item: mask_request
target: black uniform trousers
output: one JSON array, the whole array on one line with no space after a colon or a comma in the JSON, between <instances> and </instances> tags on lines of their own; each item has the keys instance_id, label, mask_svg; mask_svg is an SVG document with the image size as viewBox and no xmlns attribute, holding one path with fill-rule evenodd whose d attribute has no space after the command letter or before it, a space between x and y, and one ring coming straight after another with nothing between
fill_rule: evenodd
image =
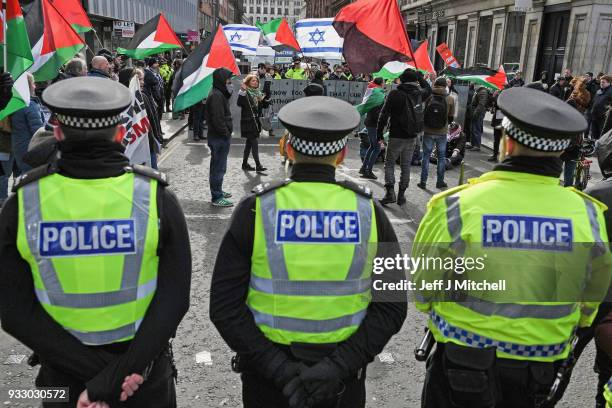
<instances>
[{"instance_id":1,"label":"black uniform trousers","mask_svg":"<svg viewBox=\"0 0 612 408\"><path fill-rule=\"evenodd\" d=\"M496 372L501 393L501 402L495 405L479 405L477 401L466 404L458 405L453 402L452 393L444 366L443 361L444 346L438 345L434 354L430 356L427 362L427 371L422 394L421 408L540 408L536 403L537 399L548 395L555 378L557 363L539 363L521 362L517 360L497 359L496 363L497 367Z\"/></svg>"},{"instance_id":2,"label":"black uniform trousers","mask_svg":"<svg viewBox=\"0 0 612 408\"><path fill-rule=\"evenodd\" d=\"M146 380L133 395L125 402L108 402L111 408L139 408L143 407L152 408L176 408L176 397L174 369L173 363L167 352L161 354L153 365L151 371ZM37 387L69 387L69 402L43 402L43 408L74 408L80 395L86 388L84 384L57 370L52 367L42 364L35 382Z\"/></svg>"},{"instance_id":3,"label":"black uniform trousers","mask_svg":"<svg viewBox=\"0 0 612 408\"><path fill-rule=\"evenodd\" d=\"M284 397L281 390L277 389L273 383L265 379L256 372L247 371L241 374L244 408L289 408L288 399ZM362 369L359 375L345 382L345 390L340 401L331 401L328 403L311 408L364 408L366 401L366 390L365 386L366 370Z\"/></svg>"}]
</instances>

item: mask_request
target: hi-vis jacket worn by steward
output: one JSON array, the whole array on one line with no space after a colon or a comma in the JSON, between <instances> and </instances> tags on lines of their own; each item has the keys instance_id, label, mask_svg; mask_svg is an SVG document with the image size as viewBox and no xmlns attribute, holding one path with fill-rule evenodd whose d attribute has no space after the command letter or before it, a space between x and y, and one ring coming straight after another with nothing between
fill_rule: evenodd
<instances>
[{"instance_id":1,"label":"hi-vis jacket worn by steward","mask_svg":"<svg viewBox=\"0 0 612 408\"><path fill-rule=\"evenodd\" d=\"M505 290L497 291L486 288L454 287L453 297L443 291L425 290L417 294L417 308L430 315L429 327L439 343L451 342L472 347L496 347L498 357L521 360L556 361L566 357L570 347L570 340L576 328L590 325L609 285L612 266L604 218L605 205L573 188L567 189L559 186L558 178L521 172L495 170L472 180L467 184L434 196L418 231L413 256L430 255L472 258L481 258L484 268L457 273L453 270L433 270L419 269L415 275L417 285L444 277L463 284L472 280L494 282L505 281Z\"/></svg>"}]
</instances>

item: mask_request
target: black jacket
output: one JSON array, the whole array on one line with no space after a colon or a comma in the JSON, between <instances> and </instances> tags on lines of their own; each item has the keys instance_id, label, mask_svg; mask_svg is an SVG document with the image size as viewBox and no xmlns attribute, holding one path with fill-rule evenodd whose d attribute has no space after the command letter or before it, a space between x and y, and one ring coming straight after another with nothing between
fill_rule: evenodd
<instances>
[{"instance_id":1,"label":"black jacket","mask_svg":"<svg viewBox=\"0 0 612 408\"><path fill-rule=\"evenodd\" d=\"M379 118L380 116L380 112L382 111L383 105L379 105L379 106L372 109L366 114L366 117L364 121L364 126L367 127L377 127Z\"/></svg>"},{"instance_id":2,"label":"black jacket","mask_svg":"<svg viewBox=\"0 0 612 408\"><path fill-rule=\"evenodd\" d=\"M592 118L598 120L603 119L607 111L607 106L612 104L612 85L607 88L598 90L593 101L592 108Z\"/></svg>"},{"instance_id":3,"label":"black jacket","mask_svg":"<svg viewBox=\"0 0 612 408\"><path fill-rule=\"evenodd\" d=\"M241 116L240 125L241 137L248 138L258 138L261 130L261 123L259 119L259 104L245 91L241 90L237 100L237 104L241 109Z\"/></svg>"},{"instance_id":4,"label":"black jacket","mask_svg":"<svg viewBox=\"0 0 612 408\"><path fill-rule=\"evenodd\" d=\"M224 68L219 68L213 74L213 88L209 94L206 103L206 117L208 129L208 138L230 138L233 130L232 118L229 103L231 95L227 89L226 82L232 75L231 71Z\"/></svg>"},{"instance_id":5,"label":"black jacket","mask_svg":"<svg viewBox=\"0 0 612 408\"><path fill-rule=\"evenodd\" d=\"M163 102L163 89L162 84L157 76L151 69L148 68L144 70L145 75L144 78L144 83L143 92L150 96L154 100L157 105L158 110L162 106Z\"/></svg>"},{"instance_id":6,"label":"black jacket","mask_svg":"<svg viewBox=\"0 0 612 408\"><path fill-rule=\"evenodd\" d=\"M125 376L135 373L141 373L166 347L189 307L191 271L191 256L188 233L185 219L177 198L168 190L159 186L157 197L160 231L158 250L159 259L157 289L136 335L131 341L104 346L90 347L82 344L44 311L35 294L33 280L29 264L21 257L16 245L18 217L18 203L16 195L11 196L4 205L0 218L0 316L2 329L35 352L43 363L86 386L91 400L117 403ZM123 154L124 149L121 145L106 141L89 141L85 143L60 142L62 157L57 161L59 173L68 177L82 179L96 179L114 177L124 174L128 160Z\"/></svg>"},{"instance_id":7,"label":"black jacket","mask_svg":"<svg viewBox=\"0 0 612 408\"><path fill-rule=\"evenodd\" d=\"M565 89L557 82L550 88L549 93L559 99L564 100L565 96Z\"/></svg>"},{"instance_id":8,"label":"black jacket","mask_svg":"<svg viewBox=\"0 0 612 408\"><path fill-rule=\"evenodd\" d=\"M230 225L221 243L213 273L211 285L210 317L221 335L233 351L239 354L248 361L250 366L262 373L276 361L278 365L287 360L290 353L287 347L271 342L256 325L254 318L246 303L250 284L251 264L255 226L255 196L248 196L238 206L234 212ZM406 316L407 306L405 293L398 298L386 292L387 298L382 300L380 291L372 291L373 299L367 310L367 314L357 331L349 338L338 346L329 357L335 363L346 373L355 373L375 358L383 349L393 335L399 331ZM291 178L296 182L312 182L335 183L335 170L332 166L295 164ZM382 207L376 201L374 205L378 235L378 242L390 244L378 246L381 252L381 247L399 249L395 233ZM397 281L403 279L404 274L400 271L392 271L375 277Z\"/></svg>"},{"instance_id":9,"label":"black jacket","mask_svg":"<svg viewBox=\"0 0 612 408\"><path fill-rule=\"evenodd\" d=\"M408 139L417 137L419 130L414 128L413 124L414 122L413 117L406 116L411 108L407 107L409 96L414 106L420 94L422 105L431 94L431 86L424 80L419 78L419 83L403 83L399 85L397 89L390 92L381 110L378 122L378 130L379 138L381 137L388 122L389 122L389 138Z\"/></svg>"}]
</instances>

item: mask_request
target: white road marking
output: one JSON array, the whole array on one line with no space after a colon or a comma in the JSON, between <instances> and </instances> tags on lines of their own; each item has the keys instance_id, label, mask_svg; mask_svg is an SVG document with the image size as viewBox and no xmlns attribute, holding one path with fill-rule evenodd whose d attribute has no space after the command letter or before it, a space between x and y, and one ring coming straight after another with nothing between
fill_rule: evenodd
<instances>
[{"instance_id":1,"label":"white road marking","mask_svg":"<svg viewBox=\"0 0 612 408\"><path fill-rule=\"evenodd\" d=\"M213 365L211 353L207 351L203 351L198 353L195 355L196 364L200 364L203 363L206 365Z\"/></svg>"},{"instance_id":2,"label":"white road marking","mask_svg":"<svg viewBox=\"0 0 612 408\"><path fill-rule=\"evenodd\" d=\"M391 353L389 352L383 352L378 355L378 357L382 364L383 363L388 363L386 364L394 363L395 361Z\"/></svg>"},{"instance_id":3,"label":"white road marking","mask_svg":"<svg viewBox=\"0 0 612 408\"><path fill-rule=\"evenodd\" d=\"M21 364L26 357L26 355L9 355L3 364L6 365L17 365Z\"/></svg>"}]
</instances>

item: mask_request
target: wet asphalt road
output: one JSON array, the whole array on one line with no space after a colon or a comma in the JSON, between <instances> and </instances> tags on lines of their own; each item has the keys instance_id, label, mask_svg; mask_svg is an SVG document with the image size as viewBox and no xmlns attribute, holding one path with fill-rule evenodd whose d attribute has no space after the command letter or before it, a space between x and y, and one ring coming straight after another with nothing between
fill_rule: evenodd
<instances>
[{"instance_id":1,"label":"wet asphalt road","mask_svg":"<svg viewBox=\"0 0 612 408\"><path fill-rule=\"evenodd\" d=\"M172 189L179 198L188 222L193 258L193 271L191 308L179 328L174 344L174 352L179 372L179 381L177 387L179 407L241 407L241 384L238 376L230 370L231 351L220 337L208 317L210 278L220 242L231 216L232 209L216 209L211 206L208 185L209 150L204 142L189 142L184 132L171 142L161 158L160 168L169 175ZM413 358L413 349L420 341L426 318L411 305L403 329L391 341L385 350L384 363L378 358L367 368L368 408L416 408L420 406L420 395L426 367ZM262 138L260 152L264 166L270 169L265 176L240 170L244 140L236 139L232 141L224 190L231 192L237 200L246 195L259 183L285 177L284 167L280 163L276 139ZM0 374L0 406L21 407L39 406L33 403L20 403L8 400L6 391L10 388L31 388L36 370L28 367L25 360L7 365L7 359L19 360L20 356L29 354L28 350L16 341L0 331ZM401 242L407 243L413 238L428 201L435 192L435 167L430 168L429 191L422 191L416 187L420 168L413 167L411 185L406 195L408 202L402 209L394 205L386 210ZM594 349L591 345L578 363L572 381L560 408L592 407L597 377L593 374ZM349 157L338 171L338 179L346 178L359 181L358 140L351 140ZM465 178L475 177L494 167L485 160L491 152L469 153L465 170ZM381 179L368 183L379 199L383 193L382 163L374 171ZM454 170L447 173L447 182L451 187L458 184L459 172Z\"/></svg>"}]
</instances>

